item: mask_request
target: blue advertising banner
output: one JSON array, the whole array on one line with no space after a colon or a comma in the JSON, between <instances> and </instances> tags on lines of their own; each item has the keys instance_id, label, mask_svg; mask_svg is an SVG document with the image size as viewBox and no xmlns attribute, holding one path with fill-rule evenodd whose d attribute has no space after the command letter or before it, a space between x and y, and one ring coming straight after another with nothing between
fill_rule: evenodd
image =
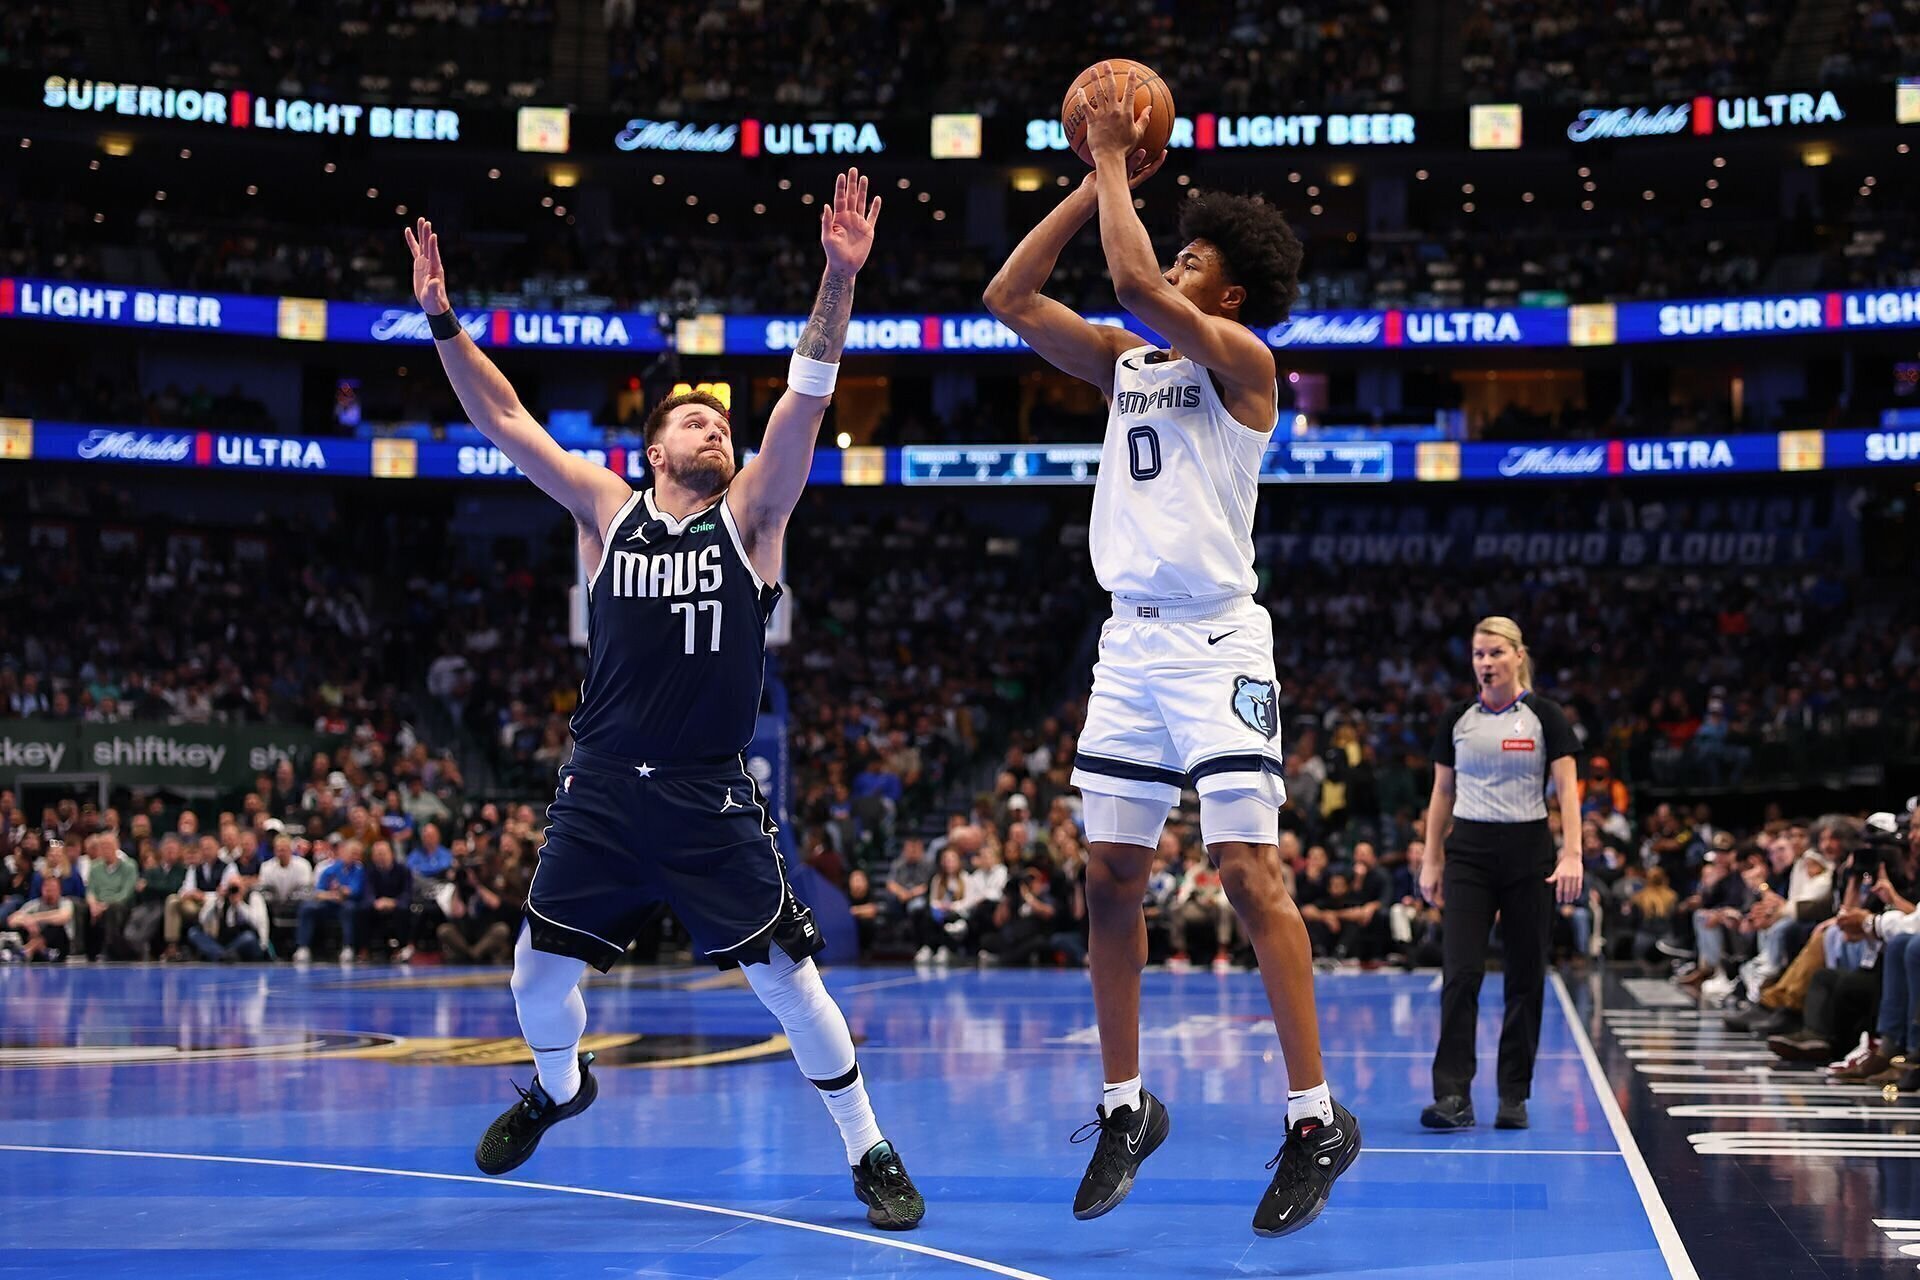
<instances>
[{"instance_id":1,"label":"blue advertising banner","mask_svg":"<svg viewBox=\"0 0 1920 1280\"><path fill-rule=\"evenodd\" d=\"M1920 329L1920 288L1528 307L1305 312L1263 334L1276 350L1342 350L1579 348L1844 332ZM301 341L386 344L430 341L424 316L411 306L168 291L95 283L0 277L0 319L103 325ZM534 311L494 308L460 310L460 324L481 346L633 352L679 350L688 355L775 355L791 352L805 325L804 316L703 316L679 321L639 312ZM850 354L1015 354L1028 349L1014 332L987 314L891 314L853 318L845 349ZM1156 346L1164 339L1121 311L1088 315L1093 323L1125 327Z\"/></svg>"},{"instance_id":2,"label":"blue advertising banner","mask_svg":"<svg viewBox=\"0 0 1920 1280\"><path fill-rule=\"evenodd\" d=\"M1274 439L1262 464L1262 482L1335 484L1426 483L1785 473L1920 466L1920 427L1866 430L1520 443ZM392 437L369 439L293 437L219 431L110 426L0 417L0 460L122 464L400 479L513 479L522 473L493 445ZM817 449L809 479L816 486L1021 486L1090 484L1097 478L1101 451L1098 444L1056 444ZM604 445L568 451L639 484L648 476L640 438L623 436Z\"/></svg>"}]
</instances>

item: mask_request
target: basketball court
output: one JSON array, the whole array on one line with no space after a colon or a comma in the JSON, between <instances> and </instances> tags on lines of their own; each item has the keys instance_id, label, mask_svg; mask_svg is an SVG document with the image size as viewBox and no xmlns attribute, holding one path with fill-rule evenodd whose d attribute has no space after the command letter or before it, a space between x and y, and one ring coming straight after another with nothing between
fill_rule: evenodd
<instances>
[{"instance_id":1,"label":"basketball court","mask_svg":"<svg viewBox=\"0 0 1920 1280\"><path fill-rule=\"evenodd\" d=\"M1066 1139L1089 1115L1098 1059L1086 977L1068 972L835 969L827 978L858 1036L877 1110L929 1200L924 1229L904 1237L872 1231L851 1194L834 1131L750 990L712 969L625 970L589 986L589 1047L600 1053L601 1097L584 1121L561 1126L513 1177L488 1180L471 1163L474 1140L527 1075L504 971L168 967L0 970L0 1161L7 1274L246 1277L360 1273L389 1276L1086 1276L1353 1275L1628 1277L1761 1274L1741 1245L1681 1239L1666 1209L1717 1204L1717 1228L1773 1213L1747 1176L1756 1159L1791 1199L1804 1159L1700 1155L1656 1105L1718 1099L1647 1092L1708 1077L1646 1074L1648 1046L1681 1054L1689 1011L1642 1005L1615 979L1605 990L1602 1048L1645 1133L1630 1137L1586 1032L1569 1019L1601 986L1550 990L1530 1131L1433 1134L1417 1126L1439 1014L1434 973L1329 974L1318 981L1329 1076L1364 1124L1366 1151L1313 1228L1280 1242L1255 1239L1247 1224L1281 1134L1285 1083L1257 975L1149 973L1145 991L1144 1079L1171 1107L1174 1133L1122 1209L1088 1224L1068 1212L1087 1151ZM1885 1240L1866 1240L1862 1267L1764 1271L1764 1275L1879 1275ZM1775 1216L1770 1229L1808 1259L1838 1202L1810 1212L1813 1247ZM1501 1012L1496 976L1482 1007L1483 1084ZM1815 1163L1839 1184L1843 1168L1822 1153ZM1898 1159L1870 1162L1896 1174L1915 1165ZM1860 1209L1848 1229L1878 1234Z\"/></svg>"}]
</instances>

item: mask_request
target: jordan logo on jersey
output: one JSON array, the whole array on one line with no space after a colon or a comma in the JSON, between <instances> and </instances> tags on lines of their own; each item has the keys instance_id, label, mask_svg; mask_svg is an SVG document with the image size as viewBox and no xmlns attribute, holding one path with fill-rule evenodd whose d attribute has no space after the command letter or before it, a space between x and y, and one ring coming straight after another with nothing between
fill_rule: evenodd
<instances>
[{"instance_id":1,"label":"jordan logo on jersey","mask_svg":"<svg viewBox=\"0 0 1920 1280\"><path fill-rule=\"evenodd\" d=\"M1275 737L1277 730L1277 691L1274 682L1243 675L1236 677L1232 700L1233 711L1244 723L1270 740Z\"/></svg>"},{"instance_id":2,"label":"jordan logo on jersey","mask_svg":"<svg viewBox=\"0 0 1920 1280\"><path fill-rule=\"evenodd\" d=\"M722 549L717 544L698 549L650 555L642 552L616 551L612 559L613 596L642 598L683 597L698 593L711 594L720 588L723 571Z\"/></svg>"},{"instance_id":3,"label":"jordan logo on jersey","mask_svg":"<svg viewBox=\"0 0 1920 1280\"><path fill-rule=\"evenodd\" d=\"M723 813L731 809L740 808L745 807L735 800L732 794L731 788L727 788L723 804L721 810Z\"/></svg>"},{"instance_id":4,"label":"jordan logo on jersey","mask_svg":"<svg viewBox=\"0 0 1920 1280\"><path fill-rule=\"evenodd\" d=\"M1200 387L1193 382L1165 386L1153 392L1121 391L1116 394L1115 403L1118 412L1123 415L1137 415L1153 410L1199 407L1202 403Z\"/></svg>"}]
</instances>

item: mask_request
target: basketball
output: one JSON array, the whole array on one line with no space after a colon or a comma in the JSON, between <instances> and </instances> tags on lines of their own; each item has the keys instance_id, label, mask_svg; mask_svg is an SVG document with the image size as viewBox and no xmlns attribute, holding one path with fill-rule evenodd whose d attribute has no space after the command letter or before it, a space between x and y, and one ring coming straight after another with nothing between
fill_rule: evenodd
<instances>
[{"instance_id":1,"label":"basketball","mask_svg":"<svg viewBox=\"0 0 1920 1280\"><path fill-rule=\"evenodd\" d=\"M1115 58L1094 63L1081 72L1066 91L1061 110L1061 123L1071 149L1087 164L1094 163L1087 145L1086 120L1078 101L1083 88L1090 97L1096 92L1096 82L1104 79L1107 67L1111 67L1117 82L1122 81L1130 70L1134 78L1134 113L1136 117L1151 104L1152 114L1141 142L1150 160L1166 148L1171 135L1176 112L1167 84L1157 73L1143 64L1129 59Z\"/></svg>"}]
</instances>

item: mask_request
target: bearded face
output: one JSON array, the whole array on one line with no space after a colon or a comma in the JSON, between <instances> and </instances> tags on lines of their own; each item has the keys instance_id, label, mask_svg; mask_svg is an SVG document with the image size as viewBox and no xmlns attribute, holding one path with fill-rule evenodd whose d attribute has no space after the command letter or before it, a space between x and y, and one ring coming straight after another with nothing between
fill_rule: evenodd
<instances>
[{"instance_id":1,"label":"bearded face","mask_svg":"<svg viewBox=\"0 0 1920 1280\"><path fill-rule=\"evenodd\" d=\"M667 417L646 453L654 471L693 493L714 496L724 491L735 475L737 467L728 419L713 407L695 403L675 408Z\"/></svg>"}]
</instances>

